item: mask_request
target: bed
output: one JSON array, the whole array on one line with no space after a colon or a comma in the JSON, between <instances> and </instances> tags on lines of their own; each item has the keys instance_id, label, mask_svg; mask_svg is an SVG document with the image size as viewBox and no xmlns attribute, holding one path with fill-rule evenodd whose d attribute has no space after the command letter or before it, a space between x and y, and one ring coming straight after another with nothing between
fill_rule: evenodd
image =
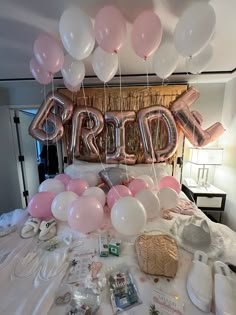
<instances>
[{"instance_id":1,"label":"bed","mask_svg":"<svg viewBox=\"0 0 236 315\"><path fill-rule=\"evenodd\" d=\"M67 261L72 261L73 251L90 257L91 261L102 262L104 273L109 269L121 264L128 265L141 299L142 303L122 313L132 315L156 314L154 305L158 301L164 305L160 314L186 314L196 315L205 314L193 305L188 296L186 289L186 281L193 255L180 247L178 247L178 268L176 276L172 279L164 277L147 275L140 270L134 246L134 242L137 236L131 237L119 235L112 227L109 216L109 209L105 207L105 214L104 221L99 230L88 235L83 235L78 232L72 231L67 224L58 222L57 238L61 240L63 245L52 253L44 248L37 238L25 240L19 237L19 230L27 216L26 211L21 209L16 210L1 217L1 225L16 224L17 230L7 236L0 238L1 251L0 278L1 283L0 296L0 314L32 315L43 314L55 315L64 314L76 314L68 311L68 305L64 304L56 305L55 300L59 290L68 286L68 271L70 267ZM50 269L50 276L42 281L43 277L31 277L30 271L25 271L25 277L17 277L17 265L28 252L39 255L41 261L45 261L49 264L51 255L57 255L57 264L61 258L64 262L57 274ZM224 248L223 254L219 259L224 262L229 262L236 265L236 233L226 226L216 223L211 223L223 234ZM121 239L122 243L120 256L99 257L98 252L98 235L104 232L115 238ZM145 232L153 233L158 232L165 234L170 234L170 229L177 218L184 215L172 213L173 219L168 221L160 217L147 223L145 228ZM101 315L109 315L113 314L107 285L100 295L100 306L96 314ZM69 283L70 293L83 288L83 283ZM163 165L158 167L158 176L168 174L170 170L166 173L166 169ZM203 212L196 207L195 210L197 215L209 221ZM138 166L139 172L147 172L147 167ZM187 199L182 191L178 197ZM214 315L214 306L212 312Z\"/></svg>"}]
</instances>

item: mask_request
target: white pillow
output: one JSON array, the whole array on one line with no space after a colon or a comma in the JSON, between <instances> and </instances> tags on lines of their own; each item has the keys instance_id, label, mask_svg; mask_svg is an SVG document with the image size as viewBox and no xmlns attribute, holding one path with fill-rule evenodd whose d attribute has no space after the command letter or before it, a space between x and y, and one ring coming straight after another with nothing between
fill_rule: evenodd
<instances>
[{"instance_id":1,"label":"white pillow","mask_svg":"<svg viewBox=\"0 0 236 315\"><path fill-rule=\"evenodd\" d=\"M155 180L157 176L157 180L165 176L171 175L172 170L172 166L168 164L162 163L158 164L154 164L155 171L154 173L153 165L151 164L143 164L127 165L127 170L130 174L132 176L148 175L155 181ZM73 166L69 165L65 170L65 174L66 172L69 176L71 172L71 171L67 172L72 168L73 169L72 174L74 170L76 172L78 172L91 171L96 173L97 174L102 170L105 168L110 167L116 167L119 165L117 164L113 164L86 162L87 161L74 160ZM120 167L126 169L126 167L124 164L120 164Z\"/></svg>"},{"instance_id":2,"label":"white pillow","mask_svg":"<svg viewBox=\"0 0 236 315\"><path fill-rule=\"evenodd\" d=\"M149 164L138 164L130 166L128 166L129 171L136 174L136 176L144 175L148 175L155 181L157 177L157 180L165 176L171 175L171 165L170 165L163 163L161 164L153 164L155 165Z\"/></svg>"}]
</instances>

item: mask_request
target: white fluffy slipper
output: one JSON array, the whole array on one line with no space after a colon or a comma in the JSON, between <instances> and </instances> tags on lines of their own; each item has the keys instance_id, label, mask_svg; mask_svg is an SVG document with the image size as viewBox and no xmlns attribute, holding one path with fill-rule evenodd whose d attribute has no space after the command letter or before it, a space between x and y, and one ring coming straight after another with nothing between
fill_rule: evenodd
<instances>
[{"instance_id":1,"label":"white fluffy slipper","mask_svg":"<svg viewBox=\"0 0 236 315\"><path fill-rule=\"evenodd\" d=\"M216 315L232 315L236 314L236 279L234 278L233 277L231 272L228 266L222 262L218 261L214 262L214 271L215 275L214 276L215 284L214 295L215 303Z\"/></svg>"},{"instance_id":2,"label":"white fluffy slipper","mask_svg":"<svg viewBox=\"0 0 236 315\"><path fill-rule=\"evenodd\" d=\"M187 280L186 288L190 299L194 305L204 312L210 312L211 308L212 300L212 293L213 285L211 269L207 264L208 260L207 254L201 251L195 251L194 257L191 268L188 275Z\"/></svg>"},{"instance_id":3,"label":"white fluffy slipper","mask_svg":"<svg viewBox=\"0 0 236 315\"><path fill-rule=\"evenodd\" d=\"M38 233L40 224L41 221L37 218L29 217L28 219L23 226L20 232L20 236L23 238L30 238L34 236Z\"/></svg>"},{"instance_id":4,"label":"white fluffy slipper","mask_svg":"<svg viewBox=\"0 0 236 315\"><path fill-rule=\"evenodd\" d=\"M42 221L39 228L40 230L39 236L39 240L43 240L44 241L48 240L52 238L56 235L57 230L56 225L56 221L53 219L46 221Z\"/></svg>"}]
</instances>

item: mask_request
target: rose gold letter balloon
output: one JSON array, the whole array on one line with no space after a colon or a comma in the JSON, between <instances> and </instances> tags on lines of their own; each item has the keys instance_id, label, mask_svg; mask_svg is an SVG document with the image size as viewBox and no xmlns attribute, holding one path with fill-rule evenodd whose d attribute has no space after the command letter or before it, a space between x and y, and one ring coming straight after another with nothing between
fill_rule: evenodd
<instances>
[{"instance_id":1,"label":"rose gold letter balloon","mask_svg":"<svg viewBox=\"0 0 236 315\"><path fill-rule=\"evenodd\" d=\"M72 123L72 137L71 146L70 150L74 157L84 160L89 161L96 161L99 157L99 150L96 143L96 136L102 132L104 125L104 121L102 113L98 109L91 107L80 106L74 111Z\"/></svg>"},{"instance_id":2,"label":"rose gold letter balloon","mask_svg":"<svg viewBox=\"0 0 236 315\"><path fill-rule=\"evenodd\" d=\"M200 95L199 91L192 87L189 88L189 89L173 102L171 106L171 110L176 120L177 124L182 131L190 142L195 146L201 147L206 145L211 142L215 141L219 136L223 134L224 129L221 123L217 122L207 129L203 130L201 126L202 118L199 114L195 112L191 112L189 108L193 103Z\"/></svg>"},{"instance_id":3,"label":"rose gold letter balloon","mask_svg":"<svg viewBox=\"0 0 236 315\"><path fill-rule=\"evenodd\" d=\"M29 127L29 134L35 139L40 141L45 144L50 144L55 143L61 139L63 135L64 131L63 124L71 118L73 111L73 104L71 100L65 96L59 93L55 92L54 93L50 92L47 96L45 100L40 107ZM45 125L53 126L53 131L49 132L45 129ZM51 110L56 108L54 107L59 107L59 114L54 114Z\"/></svg>"},{"instance_id":4,"label":"rose gold letter balloon","mask_svg":"<svg viewBox=\"0 0 236 315\"><path fill-rule=\"evenodd\" d=\"M133 111L126 111L122 113L123 112L115 111L110 111L112 112L107 112L105 113L105 117L106 123L110 123L114 125L115 141L114 140L115 146L115 150L111 153L107 153L106 158L106 162L109 163L116 163L135 164L136 160L136 156L133 154L128 154L126 151L126 141L125 132L126 124L129 122L134 122L136 117L136 113Z\"/></svg>"},{"instance_id":5,"label":"rose gold letter balloon","mask_svg":"<svg viewBox=\"0 0 236 315\"><path fill-rule=\"evenodd\" d=\"M147 108L141 109L138 113L138 120L144 152L145 163L159 162L164 161L171 157L175 152L177 148L177 144L178 136L176 125L173 117L169 109L163 106L153 106ZM149 124L151 120L155 119L163 120L162 121L164 124L167 131L167 135L166 142L163 148L156 150L155 151L153 147L152 136Z\"/></svg>"}]
</instances>

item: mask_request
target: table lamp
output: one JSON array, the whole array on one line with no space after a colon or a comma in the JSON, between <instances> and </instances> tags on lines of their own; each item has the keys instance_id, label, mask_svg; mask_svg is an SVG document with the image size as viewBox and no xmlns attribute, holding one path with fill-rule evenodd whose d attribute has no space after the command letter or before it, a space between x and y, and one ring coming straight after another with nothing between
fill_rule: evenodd
<instances>
[{"instance_id":1,"label":"table lamp","mask_svg":"<svg viewBox=\"0 0 236 315\"><path fill-rule=\"evenodd\" d=\"M198 169L197 182L200 185L207 186L208 184L209 166L213 166L222 165L223 159L223 153L224 149L222 148L215 148L211 147L207 148L196 148L192 147L191 149L190 147L190 162L194 164L202 166Z\"/></svg>"}]
</instances>

